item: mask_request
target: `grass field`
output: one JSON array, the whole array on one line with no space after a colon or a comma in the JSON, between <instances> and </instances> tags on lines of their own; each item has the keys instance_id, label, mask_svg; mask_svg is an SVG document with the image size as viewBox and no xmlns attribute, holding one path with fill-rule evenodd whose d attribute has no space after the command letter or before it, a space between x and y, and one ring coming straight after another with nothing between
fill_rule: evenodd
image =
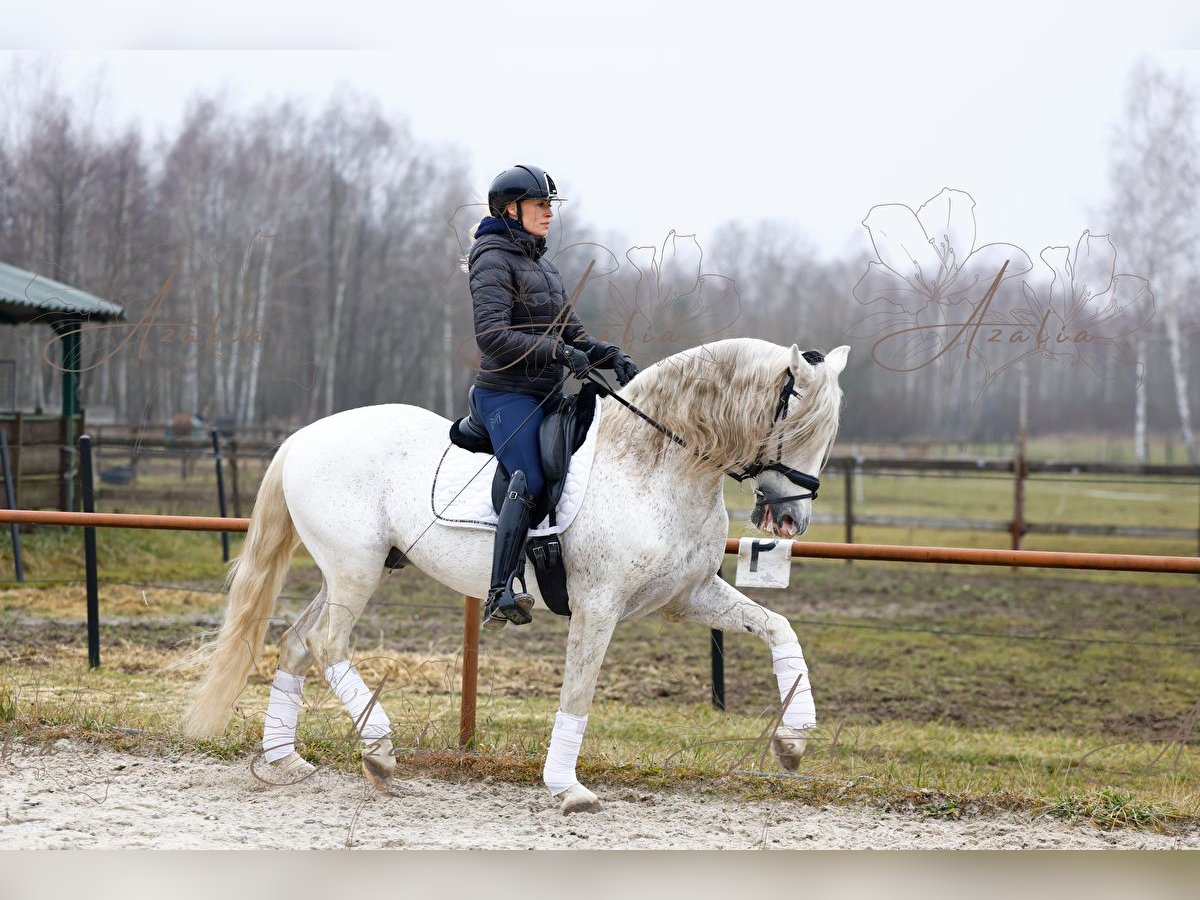
<instances>
[{"instance_id":1,"label":"grass field","mask_svg":"<svg viewBox=\"0 0 1200 900\"><path fill-rule=\"evenodd\" d=\"M778 704L768 654L753 638L726 638L727 713L714 711L708 701L709 640L705 628L650 619L622 625L607 656L579 771L596 784L704 783L741 796L772 794L822 802L868 801L944 817L991 809L1016 809L1091 820L1102 826L1133 825L1166 829L1200 822L1200 765L1196 729L1200 708L1200 596L1195 577L1021 572L891 564L796 562L790 590L750 593L792 619L809 658L822 726L798 778L781 777L760 738ZM220 621L220 544L214 534L101 531L103 667L86 669L82 584L48 584L0 590L0 725L10 734L43 741L67 734L124 746L236 756L255 749L280 628L315 593L320 577L306 556L297 556L269 640L272 648L244 697L241 716L220 743L190 744L173 730L190 682L160 668L180 655L179 644ZM456 753L462 600L409 569L387 576L356 630L356 659L370 683L385 682L384 701L396 725L402 767L435 774L485 774L520 781L537 780L558 692L566 623L540 609L533 627L484 634L477 756ZM326 690L309 684L300 742L309 757L336 766L355 767L347 722ZM81 537L75 530L41 529L25 536L29 579L79 578ZM904 507L906 498L866 484L867 501ZM912 542L972 545L964 536L934 534ZM1153 541L1124 542L1124 551L1172 552ZM813 539L840 539L839 525L814 528ZM971 485L972 502L1002 504ZM897 529L888 530L859 539L897 541ZM971 534L1005 547L1004 534ZM820 503L839 502L832 482Z\"/></svg>"}]
</instances>

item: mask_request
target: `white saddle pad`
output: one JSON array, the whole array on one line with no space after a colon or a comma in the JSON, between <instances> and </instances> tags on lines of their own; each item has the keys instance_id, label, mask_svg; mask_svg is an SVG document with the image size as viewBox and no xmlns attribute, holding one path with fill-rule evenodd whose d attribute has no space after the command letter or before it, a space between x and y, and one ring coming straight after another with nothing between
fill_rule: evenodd
<instances>
[{"instance_id":1,"label":"white saddle pad","mask_svg":"<svg viewBox=\"0 0 1200 900\"><path fill-rule=\"evenodd\" d=\"M452 527L494 530L498 518L492 506L491 489L497 463L495 458L465 450L449 443L435 472L431 497L431 510L439 524ZM601 401L597 399L596 410L584 442L572 457L563 490L556 511L556 526L550 527L548 517L528 532L533 537L559 533L569 527L582 503L594 457L601 412Z\"/></svg>"}]
</instances>

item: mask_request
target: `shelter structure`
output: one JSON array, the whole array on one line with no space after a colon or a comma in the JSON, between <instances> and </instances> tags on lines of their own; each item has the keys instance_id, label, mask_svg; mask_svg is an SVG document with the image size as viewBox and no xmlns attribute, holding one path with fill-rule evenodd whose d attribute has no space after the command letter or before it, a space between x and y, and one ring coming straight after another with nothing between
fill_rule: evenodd
<instances>
[{"instance_id":1,"label":"shelter structure","mask_svg":"<svg viewBox=\"0 0 1200 900\"><path fill-rule=\"evenodd\" d=\"M59 416L30 414L14 410L0 414L0 429L6 430L18 506L27 509L55 506L63 510L74 510L78 498L76 441L83 428L84 413L80 399L83 324L124 319L124 307L74 287L0 261L0 324L44 324L50 328L61 346L61 409Z\"/></svg>"}]
</instances>

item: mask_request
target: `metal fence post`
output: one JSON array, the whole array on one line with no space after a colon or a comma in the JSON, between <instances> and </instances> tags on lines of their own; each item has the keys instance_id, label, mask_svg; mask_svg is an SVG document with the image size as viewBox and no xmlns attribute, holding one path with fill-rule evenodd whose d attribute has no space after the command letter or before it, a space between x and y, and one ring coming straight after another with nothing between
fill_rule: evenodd
<instances>
[{"instance_id":1,"label":"metal fence post","mask_svg":"<svg viewBox=\"0 0 1200 900\"><path fill-rule=\"evenodd\" d=\"M218 429L213 427L211 434L215 463L220 517L227 518L227 512L222 463L221 458ZM221 537L223 562L228 563L230 558L230 540L229 533L222 531Z\"/></svg>"},{"instance_id":2,"label":"metal fence post","mask_svg":"<svg viewBox=\"0 0 1200 900\"><path fill-rule=\"evenodd\" d=\"M89 662L89 668L98 668L100 664L100 644L98 614L98 583L96 537L96 529L92 526L84 526L87 609L87 635ZM85 434L79 437L84 513L95 513L92 448L90 436Z\"/></svg>"},{"instance_id":3,"label":"metal fence post","mask_svg":"<svg viewBox=\"0 0 1200 900\"><path fill-rule=\"evenodd\" d=\"M231 489L233 497L233 514L235 518L242 518L240 500L237 443L236 438L231 438L228 447L228 456L230 471Z\"/></svg>"},{"instance_id":4,"label":"metal fence post","mask_svg":"<svg viewBox=\"0 0 1200 900\"><path fill-rule=\"evenodd\" d=\"M716 629L711 629L711 654L712 702L715 709L724 711L726 707L724 675L724 654L723 631Z\"/></svg>"},{"instance_id":5,"label":"metal fence post","mask_svg":"<svg viewBox=\"0 0 1200 900\"><path fill-rule=\"evenodd\" d=\"M723 631L716 629L710 629L711 673L711 697L714 708L724 711L726 708L724 669L724 656ZM719 567L716 576L723 579L723 568Z\"/></svg>"}]
</instances>

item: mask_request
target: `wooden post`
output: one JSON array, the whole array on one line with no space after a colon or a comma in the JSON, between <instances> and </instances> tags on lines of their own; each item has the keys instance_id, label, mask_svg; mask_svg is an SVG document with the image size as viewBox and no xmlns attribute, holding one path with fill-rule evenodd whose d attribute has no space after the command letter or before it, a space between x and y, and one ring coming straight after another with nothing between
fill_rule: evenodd
<instances>
[{"instance_id":1,"label":"wooden post","mask_svg":"<svg viewBox=\"0 0 1200 900\"><path fill-rule=\"evenodd\" d=\"M1011 550L1020 550L1024 527L1024 510L1026 466L1026 450L1028 427L1028 408L1029 376L1026 368L1023 364L1019 370L1018 423L1018 433L1014 463L1014 510L1011 531Z\"/></svg>"},{"instance_id":2,"label":"wooden post","mask_svg":"<svg viewBox=\"0 0 1200 900\"><path fill-rule=\"evenodd\" d=\"M76 418L81 408L79 386L81 366L81 339L82 321L78 319L67 319L52 326L60 339L63 354L61 426L60 438L62 450L62 479L60 485L60 508L65 511L75 511L78 499L75 493L77 425Z\"/></svg>"},{"instance_id":3,"label":"wooden post","mask_svg":"<svg viewBox=\"0 0 1200 900\"><path fill-rule=\"evenodd\" d=\"M462 691L460 713L460 749L467 749L475 745L479 640L481 624L482 599L466 596L465 601L464 628L462 658Z\"/></svg>"},{"instance_id":4,"label":"wooden post","mask_svg":"<svg viewBox=\"0 0 1200 900\"><path fill-rule=\"evenodd\" d=\"M21 501L22 463L22 448L24 441L24 421L22 412L18 411L15 415L14 430L9 436L10 462L12 466L12 473L15 503L19 505Z\"/></svg>"},{"instance_id":5,"label":"wooden post","mask_svg":"<svg viewBox=\"0 0 1200 900\"><path fill-rule=\"evenodd\" d=\"M846 461L844 491L845 489L844 508L844 515L845 543L853 543L854 509L854 469L855 461L848 457ZM847 558L846 564L851 565L853 561Z\"/></svg>"},{"instance_id":6,"label":"wooden post","mask_svg":"<svg viewBox=\"0 0 1200 900\"><path fill-rule=\"evenodd\" d=\"M17 509L15 487L10 460L6 429L0 429L0 464L3 474L6 507L13 510ZM15 579L19 583L24 583L24 575L22 549L20 538L19 525L15 522L10 524L10 533L14 556Z\"/></svg>"},{"instance_id":7,"label":"wooden post","mask_svg":"<svg viewBox=\"0 0 1200 900\"><path fill-rule=\"evenodd\" d=\"M1011 549L1020 551L1024 527L1025 478L1027 473L1026 454L1026 431L1023 426L1019 431L1014 464L1014 510L1011 531Z\"/></svg>"},{"instance_id":8,"label":"wooden post","mask_svg":"<svg viewBox=\"0 0 1200 900\"><path fill-rule=\"evenodd\" d=\"M72 469L75 450L75 436L71 434L72 419L65 415L58 419L60 456L59 473L58 508L63 511L75 511L71 489L73 485Z\"/></svg>"}]
</instances>

